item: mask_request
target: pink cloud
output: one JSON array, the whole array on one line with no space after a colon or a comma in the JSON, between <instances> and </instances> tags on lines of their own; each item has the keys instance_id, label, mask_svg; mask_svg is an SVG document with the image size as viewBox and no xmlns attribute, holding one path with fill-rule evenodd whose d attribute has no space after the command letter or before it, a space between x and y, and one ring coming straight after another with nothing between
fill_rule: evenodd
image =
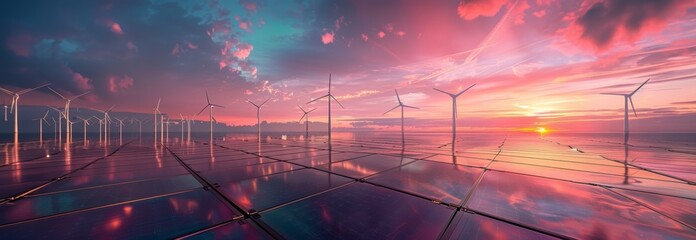
<instances>
[{"instance_id":1,"label":"pink cloud","mask_svg":"<svg viewBox=\"0 0 696 240\"><path fill-rule=\"evenodd\" d=\"M364 41L368 41L369 37L368 39L368 35L367 35L363 33L362 32L361 36Z\"/></svg>"},{"instance_id":2,"label":"pink cloud","mask_svg":"<svg viewBox=\"0 0 696 240\"><path fill-rule=\"evenodd\" d=\"M507 0L469 0L467 1L462 1L458 4L457 11L460 17L466 20L472 20L477 18L481 16L486 16L488 17L496 15L500 10L507 2Z\"/></svg>"},{"instance_id":3,"label":"pink cloud","mask_svg":"<svg viewBox=\"0 0 696 240\"><path fill-rule=\"evenodd\" d=\"M341 27L342 25L346 25L344 20L344 16L342 16L337 19L336 19L334 23L335 31L338 31Z\"/></svg>"},{"instance_id":4,"label":"pink cloud","mask_svg":"<svg viewBox=\"0 0 696 240\"><path fill-rule=\"evenodd\" d=\"M124 34L123 33L122 29L119 23L111 21L109 25L111 31L116 34L120 35Z\"/></svg>"},{"instance_id":5,"label":"pink cloud","mask_svg":"<svg viewBox=\"0 0 696 240\"><path fill-rule=\"evenodd\" d=\"M31 47L34 41L35 41L33 37L27 34L17 34L19 35L14 35L8 38L6 42L6 46L15 54L19 56L25 57L29 57L32 52Z\"/></svg>"},{"instance_id":6,"label":"pink cloud","mask_svg":"<svg viewBox=\"0 0 696 240\"><path fill-rule=\"evenodd\" d=\"M170 54L174 56L178 56L181 51L180 47L181 46L177 43L171 51L171 53Z\"/></svg>"},{"instance_id":7,"label":"pink cloud","mask_svg":"<svg viewBox=\"0 0 696 240\"><path fill-rule=\"evenodd\" d=\"M598 2L586 1L582 6L589 6L575 14L567 14L563 19L573 21L568 27L557 32L579 45L591 48L598 52L604 51L621 42L631 44L638 40L644 35L649 33L658 32L672 20L685 14L688 10L696 5L696 1L642 1L638 2L628 1L612 1Z\"/></svg>"},{"instance_id":8,"label":"pink cloud","mask_svg":"<svg viewBox=\"0 0 696 240\"><path fill-rule=\"evenodd\" d=\"M379 38L383 38L387 35L383 32L381 31L377 33L377 35Z\"/></svg>"},{"instance_id":9,"label":"pink cloud","mask_svg":"<svg viewBox=\"0 0 696 240\"><path fill-rule=\"evenodd\" d=\"M129 76L125 75L122 77L110 76L108 79L108 90L113 93L115 93L119 91L119 89L125 89L130 88L132 87L134 83L134 79Z\"/></svg>"},{"instance_id":10,"label":"pink cloud","mask_svg":"<svg viewBox=\"0 0 696 240\"><path fill-rule=\"evenodd\" d=\"M394 29L393 25L390 23L389 23L385 25L384 29L388 32L392 32Z\"/></svg>"},{"instance_id":11,"label":"pink cloud","mask_svg":"<svg viewBox=\"0 0 696 240\"><path fill-rule=\"evenodd\" d=\"M74 72L72 75L72 78L75 83L76 83L78 88L82 90L89 90L93 89L93 86L91 84L91 82L92 80L88 78L83 76L79 73Z\"/></svg>"},{"instance_id":12,"label":"pink cloud","mask_svg":"<svg viewBox=\"0 0 696 240\"><path fill-rule=\"evenodd\" d=\"M187 43L187 44L190 50L191 49L197 49L198 47L198 46L190 42Z\"/></svg>"},{"instance_id":13,"label":"pink cloud","mask_svg":"<svg viewBox=\"0 0 696 240\"><path fill-rule=\"evenodd\" d=\"M398 31L394 33L397 37L401 38L405 36L406 34L406 32L402 31Z\"/></svg>"},{"instance_id":14,"label":"pink cloud","mask_svg":"<svg viewBox=\"0 0 696 240\"><path fill-rule=\"evenodd\" d=\"M253 25L254 24L250 21L240 21L239 23L239 27L244 30L248 32L251 32L251 28Z\"/></svg>"},{"instance_id":15,"label":"pink cloud","mask_svg":"<svg viewBox=\"0 0 696 240\"><path fill-rule=\"evenodd\" d=\"M138 48L137 47L133 42L129 41L127 45L128 45L128 49L133 52L137 52L136 53L138 52Z\"/></svg>"},{"instance_id":16,"label":"pink cloud","mask_svg":"<svg viewBox=\"0 0 696 240\"><path fill-rule=\"evenodd\" d=\"M321 40L323 44L327 45L328 44L333 43L334 39L334 33L332 32L326 32L321 36Z\"/></svg>"},{"instance_id":17,"label":"pink cloud","mask_svg":"<svg viewBox=\"0 0 696 240\"><path fill-rule=\"evenodd\" d=\"M533 15L538 18L542 18L543 17L547 14L546 10L541 10L534 12Z\"/></svg>"},{"instance_id":18,"label":"pink cloud","mask_svg":"<svg viewBox=\"0 0 696 240\"><path fill-rule=\"evenodd\" d=\"M246 59L250 54L253 49L253 45L246 43L242 43L237 46L237 50L235 51L234 51L233 55L239 59L242 60Z\"/></svg>"},{"instance_id":19,"label":"pink cloud","mask_svg":"<svg viewBox=\"0 0 696 240\"><path fill-rule=\"evenodd\" d=\"M244 3L244 7L248 10L254 12L258 11L257 10L257 5L255 3L247 2L248 3Z\"/></svg>"}]
</instances>

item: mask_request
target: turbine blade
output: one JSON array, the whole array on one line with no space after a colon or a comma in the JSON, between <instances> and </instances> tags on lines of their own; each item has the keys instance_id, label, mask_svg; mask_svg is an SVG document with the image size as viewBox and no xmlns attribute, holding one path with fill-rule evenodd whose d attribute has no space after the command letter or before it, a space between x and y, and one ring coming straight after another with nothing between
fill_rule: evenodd
<instances>
[{"instance_id":1,"label":"turbine blade","mask_svg":"<svg viewBox=\"0 0 696 240\"><path fill-rule=\"evenodd\" d=\"M221 108L225 108L226 107L219 105L215 104L211 104L209 105Z\"/></svg>"},{"instance_id":2,"label":"turbine blade","mask_svg":"<svg viewBox=\"0 0 696 240\"><path fill-rule=\"evenodd\" d=\"M634 94L647 83L650 79L650 78L643 83L636 89L630 94L628 95L632 96Z\"/></svg>"},{"instance_id":3,"label":"turbine blade","mask_svg":"<svg viewBox=\"0 0 696 240\"><path fill-rule=\"evenodd\" d=\"M158 101L155 109L158 111L160 110L158 110L161 102L161 98L158 98Z\"/></svg>"},{"instance_id":4,"label":"turbine blade","mask_svg":"<svg viewBox=\"0 0 696 240\"><path fill-rule=\"evenodd\" d=\"M49 122L44 119L40 119L48 125L51 126Z\"/></svg>"},{"instance_id":5,"label":"turbine blade","mask_svg":"<svg viewBox=\"0 0 696 240\"><path fill-rule=\"evenodd\" d=\"M214 116L211 116L214 123L217 123L218 122L215 118Z\"/></svg>"},{"instance_id":6,"label":"turbine blade","mask_svg":"<svg viewBox=\"0 0 696 240\"><path fill-rule=\"evenodd\" d=\"M476 85L477 84L475 84L471 85L471 86L456 94L455 97L457 97L462 94Z\"/></svg>"},{"instance_id":7,"label":"turbine blade","mask_svg":"<svg viewBox=\"0 0 696 240\"><path fill-rule=\"evenodd\" d=\"M304 116L307 116L307 113L304 113L300 119L299 118L298 122L301 122L302 119L306 117Z\"/></svg>"},{"instance_id":8,"label":"turbine blade","mask_svg":"<svg viewBox=\"0 0 696 240\"><path fill-rule=\"evenodd\" d=\"M92 91L88 91L86 92L85 92L79 95L73 97L71 100L77 99L81 97L90 93Z\"/></svg>"},{"instance_id":9,"label":"turbine blade","mask_svg":"<svg viewBox=\"0 0 696 240\"><path fill-rule=\"evenodd\" d=\"M268 102L271 98L268 98L268 99L263 102L263 103L258 106L261 107Z\"/></svg>"},{"instance_id":10,"label":"turbine blade","mask_svg":"<svg viewBox=\"0 0 696 240\"><path fill-rule=\"evenodd\" d=\"M44 119L45 119L48 114L50 110L47 110L43 117L41 118Z\"/></svg>"},{"instance_id":11,"label":"turbine blade","mask_svg":"<svg viewBox=\"0 0 696 240\"><path fill-rule=\"evenodd\" d=\"M206 108L210 106L211 105L206 105L203 109L196 114L196 116L200 115Z\"/></svg>"},{"instance_id":12,"label":"turbine blade","mask_svg":"<svg viewBox=\"0 0 696 240\"><path fill-rule=\"evenodd\" d=\"M14 93L4 88L0 88L0 91L7 93L9 95L14 95Z\"/></svg>"},{"instance_id":13,"label":"turbine blade","mask_svg":"<svg viewBox=\"0 0 696 240\"><path fill-rule=\"evenodd\" d=\"M637 114L635 109L634 106L633 101L632 103L632 98L630 97L628 97L633 111L636 118L637 118Z\"/></svg>"},{"instance_id":14,"label":"turbine blade","mask_svg":"<svg viewBox=\"0 0 696 240\"><path fill-rule=\"evenodd\" d=\"M50 87L48 87L48 89L62 99L67 100L67 98L56 91Z\"/></svg>"},{"instance_id":15,"label":"turbine blade","mask_svg":"<svg viewBox=\"0 0 696 240\"><path fill-rule=\"evenodd\" d=\"M316 110L316 108L314 108L312 109L306 112L309 113L310 113Z\"/></svg>"},{"instance_id":16,"label":"turbine blade","mask_svg":"<svg viewBox=\"0 0 696 240\"><path fill-rule=\"evenodd\" d=\"M606 95L614 95L621 96L625 96L626 94L611 93L601 93L599 94Z\"/></svg>"},{"instance_id":17,"label":"turbine blade","mask_svg":"<svg viewBox=\"0 0 696 240\"><path fill-rule=\"evenodd\" d=\"M452 97L454 97L454 94L449 93L439 89L435 88L432 89L448 95Z\"/></svg>"},{"instance_id":18,"label":"turbine blade","mask_svg":"<svg viewBox=\"0 0 696 240\"><path fill-rule=\"evenodd\" d=\"M329 95L330 97L336 101L336 103L338 103L341 108L345 108L344 107L333 95Z\"/></svg>"},{"instance_id":19,"label":"turbine blade","mask_svg":"<svg viewBox=\"0 0 696 240\"><path fill-rule=\"evenodd\" d=\"M13 110L15 109L17 102L17 97L15 96L13 96L13 98L10 110L10 114L13 114Z\"/></svg>"},{"instance_id":20,"label":"turbine blade","mask_svg":"<svg viewBox=\"0 0 696 240\"><path fill-rule=\"evenodd\" d=\"M207 91L205 91L207 103L210 105L211 103L209 99L209 95L208 95Z\"/></svg>"},{"instance_id":21,"label":"turbine blade","mask_svg":"<svg viewBox=\"0 0 696 240\"><path fill-rule=\"evenodd\" d=\"M402 105L403 107L415 109L419 109L421 108L406 105Z\"/></svg>"},{"instance_id":22,"label":"turbine blade","mask_svg":"<svg viewBox=\"0 0 696 240\"><path fill-rule=\"evenodd\" d=\"M251 104L257 108L261 108L259 106L250 100L247 99L247 102Z\"/></svg>"},{"instance_id":23,"label":"turbine blade","mask_svg":"<svg viewBox=\"0 0 696 240\"><path fill-rule=\"evenodd\" d=\"M18 95L22 95L22 94L30 92L40 88L45 87L50 85L52 84L48 83L37 87L23 90L16 93Z\"/></svg>"},{"instance_id":24,"label":"turbine blade","mask_svg":"<svg viewBox=\"0 0 696 240\"><path fill-rule=\"evenodd\" d=\"M402 103L398 93L396 89L395 90L395 94L396 92L397 99L400 105Z\"/></svg>"},{"instance_id":25,"label":"turbine blade","mask_svg":"<svg viewBox=\"0 0 696 240\"><path fill-rule=\"evenodd\" d=\"M386 115L388 113L401 106L402 105L398 105L393 108L383 113L383 115Z\"/></svg>"},{"instance_id":26,"label":"turbine blade","mask_svg":"<svg viewBox=\"0 0 696 240\"><path fill-rule=\"evenodd\" d=\"M331 95L328 94L324 95L318 98L316 98L306 103L307 104L311 103L324 98L329 96Z\"/></svg>"},{"instance_id":27,"label":"turbine blade","mask_svg":"<svg viewBox=\"0 0 696 240\"><path fill-rule=\"evenodd\" d=\"M303 111L306 115L307 111L304 110L306 109L303 109L300 105L296 105L301 109L302 113Z\"/></svg>"},{"instance_id":28,"label":"turbine blade","mask_svg":"<svg viewBox=\"0 0 696 240\"><path fill-rule=\"evenodd\" d=\"M108 112L107 113L111 111L115 108L115 105L111 105L113 106L111 107L106 111L104 112Z\"/></svg>"},{"instance_id":29,"label":"turbine blade","mask_svg":"<svg viewBox=\"0 0 696 240\"><path fill-rule=\"evenodd\" d=\"M331 72L329 75L329 85L328 92L330 95L331 89Z\"/></svg>"}]
</instances>

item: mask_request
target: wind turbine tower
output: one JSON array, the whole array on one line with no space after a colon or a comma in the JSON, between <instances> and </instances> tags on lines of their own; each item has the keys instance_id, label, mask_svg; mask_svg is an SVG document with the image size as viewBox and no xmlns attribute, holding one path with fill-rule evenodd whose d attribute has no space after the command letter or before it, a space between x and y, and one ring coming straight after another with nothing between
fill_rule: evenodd
<instances>
[{"instance_id":1,"label":"wind turbine tower","mask_svg":"<svg viewBox=\"0 0 696 240\"><path fill-rule=\"evenodd\" d=\"M396 97L397 95L398 105L391 109L385 112L383 115L385 115L395 109L401 107L401 127L402 143L406 142L405 141L404 126L404 108L406 108L419 109L419 108L411 106L406 105L402 102L398 93L396 89L395 88Z\"/></svg>"},{"instance_id":2,"label":"wind turbine tower","mask_svg":"<svg viewBox=\"0 0 696 240\"><path fill-rule=\"evenodd\" d=\"M452 144L453 146L456 140L456 127L457 107L457 103L456 101L459 96L476 85L477 84L474 84L469 87L455 94L447 92L444 91L436 88L432 88L435 90L448 95L452 98Z\"/></svg>"},{"instance_id":3,"label":"wind turbine tower","mask_svg":"<svg viewBox=\"0 0 696 240\"><path fill-rule=\"evenodd\" d=\"M602 93L600 94L623 96L624 98L624 106L625 110L624 115L624 144L627 144L629 135L629 120L628 105L630 101L631 108L633 111L636 118L637 114L632 101L632 96L650 80L651 79L648 79L632 92L627 94L609 93Z\"/></svg>"},{"instance_id":4,"label":"wind turbine tower","mask_svg":"<svg viewBox=\"0 0 696 240\"><path fill-rule=\"evenodd\" d=\"M331 74L329 74L329 82L328 93L325 95L310 101L306 103L308 104L317 101L324 98L327 98L328 106L328 145L331 150L332 145L331 144L331 99L332 99L338 103L341 108L344 108L342 104L331 94Z\"/></svg>"},{"instance_id":5,"label":"wind turbine tower","mask_svg":"<svg viewBox=\"0 0 696 240\"><path fill-rule=\"evenodd\" d=\"M256 114L257 116L257 131L258 139L259 143L261 140L261 136L260 119L260 110L262 106L270 100L270 98L268 98L268 99L259 105L258 105L251 101L247 99L247 101L255 107L257 108Z\"/></svg>"}]
</instances>

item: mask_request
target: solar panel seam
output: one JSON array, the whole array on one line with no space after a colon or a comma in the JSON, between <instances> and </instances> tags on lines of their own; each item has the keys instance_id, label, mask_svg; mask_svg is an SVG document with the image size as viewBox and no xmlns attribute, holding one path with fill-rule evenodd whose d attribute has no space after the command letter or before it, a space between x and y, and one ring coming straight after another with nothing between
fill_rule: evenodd
<instances>
[{"instance_id":1,"label":"solar panel seam","mask_svg":"<svg viewBox=\"0 0 696 240\"><path fill-rule=\"evenodd\" d=\"M59 181L68 176L89 166L95 163L100 160L105 159L110 156L114 154L131 142L128 142L120 146L110 153L102 157L96 159L92 161L81 167L75 169L67 173L53 179L43 184L33 188L11 197L7 198L4 200L0 201L0 205L10 202L15 201L44 187L52 183Z\"/></svg>"},{"instance_id":2,"label":"solar panel seam","mask_svg":"<svg viewBox=\"0 0 696 240\"><path fill-rule=\"evenodd\" d=\"M655 212L670 219L683 225L691 229L696 231L696 227L693 226L670 215L664 212L660 211L660 210L631 197L613 190L613 189L608 188L603 186L599 186L613 193L623 197Z\"/></svg>"},{"instance_id":3,"label":"solar panel seam","mask_svg":"<svg viewBox=\"0 0 696 240\"><path fill-rule=\"evenodd\" d=\"M175 154L172 150L165 146L165 148L177 161L193 175L196 179L215 193L214 195L221 199L234 209L243 215L245 219L250 219L260 226L265 232L269 234L274 238L279 239L283 238L269 226L251 216L249 212L246 211L238 205L228 198L221 192L220 192L215 184L211 183L198 173L185 163L180 157Z\"/></svg>"},{"instance_id":4,"label":"solar panel seam","mask_svg":"<svg viewBox=\"0 0 696 240\"><path fill-rule=\"evenodd\" d=\"M60 213L51 215L34 218L0 225L0 228L31 222L40 220L63 216L72 214L84 212L105 208L127 204L153 199L185 193L194 191L202 188L194 188L159 195L142 198L136 199L115 203L98 206L89 208L70 211Z\"/></svg>"}]
</instances>

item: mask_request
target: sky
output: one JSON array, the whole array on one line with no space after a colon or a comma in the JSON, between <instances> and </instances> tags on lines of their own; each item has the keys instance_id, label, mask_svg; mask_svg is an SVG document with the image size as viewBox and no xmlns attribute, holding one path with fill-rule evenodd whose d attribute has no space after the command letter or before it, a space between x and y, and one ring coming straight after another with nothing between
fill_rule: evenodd
<instances>
[{"instance_id":1,"label":"sky","mask_svg":"<svg viewBox=\"0 0 696 240\"><path fill-rule=\"evenodd\" d=\"M458 98L458 129L462 131L527 131L541 127L560 132L619 132L623 130L623 98L599 93L629 93L646 80L651 79L633 98L638 117L631 116L632 130L647 132L696 132L696 0L603 0L563 1L559 0L383 1L272 1L268 0L186 1L153 0L149 1L28 1L7 3L0 11L0 86L14 91L47 83L63 95L72 96L91 91L88 95L72 103L72 107L114 108L119 111L150 113L160 97L162 101L160 110L174 116L197 114L206 104L206 90L213 103L225 106L214 110L216 119L227 124L256 124L256 110L247 100L259 103L271 98L261 111L262 120L273 122L298 121L302 114L297 105L318 109L310 115L310 121L326 121L326 102L306 103L327 93L329 73L332 77L332 92L345 107L332 106L333 125L342 128L372 128L378 130L398 130L399 111L382 114L397 105L396 89L404 103L420 109L405 109L407 131L445 131L451 128L452 105L450 97L431 88L457 92L477 84ZM20 105L61 105L61 101L45 88L22 96Z\"/></svg>"}]
</instances>

